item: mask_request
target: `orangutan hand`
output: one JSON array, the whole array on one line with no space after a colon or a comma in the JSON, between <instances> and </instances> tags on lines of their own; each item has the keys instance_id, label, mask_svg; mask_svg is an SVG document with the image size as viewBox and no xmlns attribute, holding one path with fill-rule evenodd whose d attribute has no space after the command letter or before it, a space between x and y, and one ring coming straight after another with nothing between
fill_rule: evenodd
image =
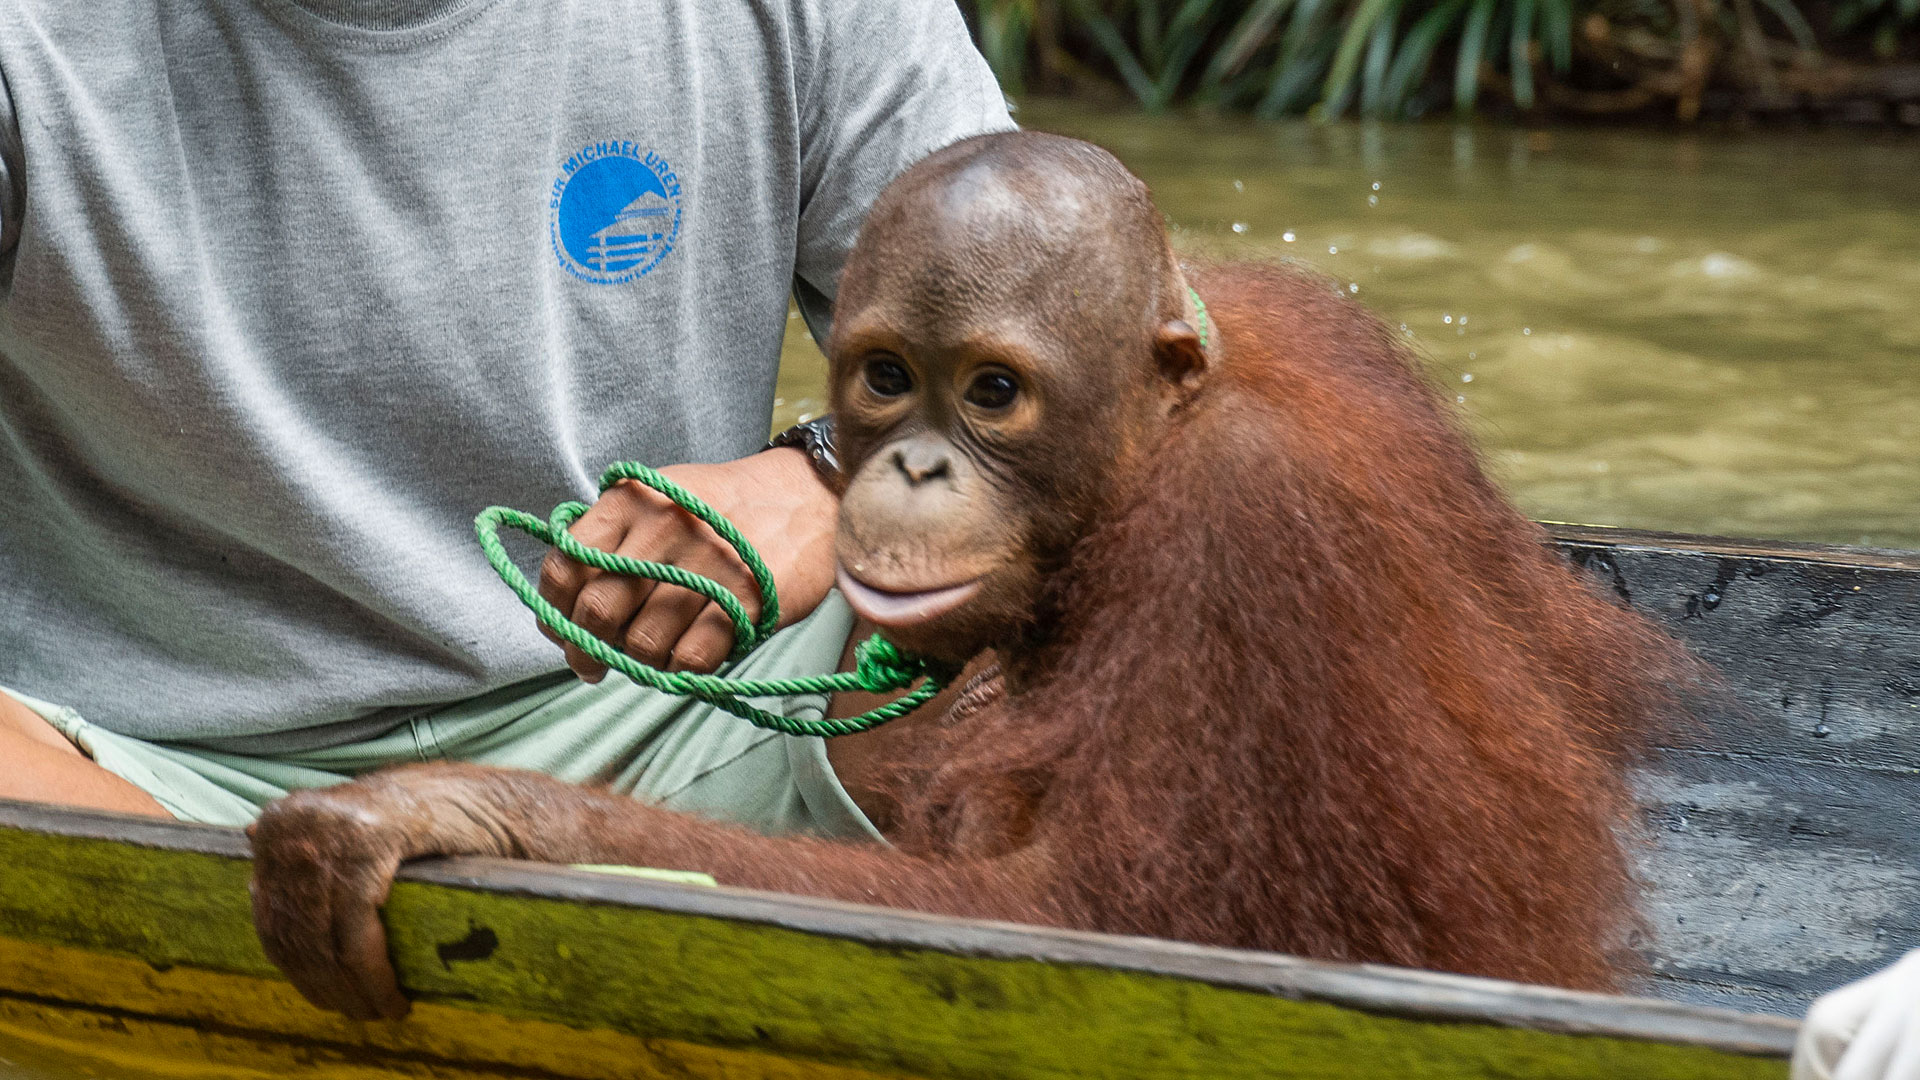
<instances>
[{"instance_id":1,"label":"orangutan hand","mask_svg":"<svg viewBox=\"0 0 1920 1080\"><path fill-rule=\"evenodd\" d=\"M834 579L833 542L838 503L801 451L783 447L724 464L674 466L660 471L729 518L758 550L774 575L783 627L809 615L825 597ZM720 608L689 590L599 571L577 563L555 551L543 562L539 592L568 618L642 663L676 670L711 671L730 655L735 630ZM752 616L759 617L759 591L743 562L710 529L651 489L627 480L607 491L569 531L584 544L634 558L670 564L714 579L739 596ZM543 634L565 647L567 664L586 682L599 682L608 669L542 625Z\"/></svg>"},{"instance_id":2,"label":"orangutan hand","mask_svg":"<svg viewBox=\"0 0 1920 1080\"><path fill-rule=\"evenodd\" d=\"M401 992L388 955L386 935L379 914L401 861L426 854L506 854L504 836L483 826L484 812L470 815L454 803L458 793L437 791L431 767L376 775L347 785L297 792L268 806L248 832L254 852L254 874L250 887L256 930L266 953L310 1003L357 1020L399 1019L411 1008ZM418 774L397 784L388 777Z\"/></svg>"}]
</instances>

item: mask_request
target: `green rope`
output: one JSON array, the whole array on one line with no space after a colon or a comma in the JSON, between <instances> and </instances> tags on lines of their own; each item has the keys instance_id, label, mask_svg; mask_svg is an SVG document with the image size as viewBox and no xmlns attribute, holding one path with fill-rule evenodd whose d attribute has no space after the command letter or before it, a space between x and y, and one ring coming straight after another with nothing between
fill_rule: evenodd
<instances>
[{"instance_id":1,"label":"green rope","mask_svg":"<svg viewBox=\"0 0 1920 1080\"><path fill-rule=\"evenodd\" d=\"M687 491L645 465L624 462L611 465L599 480L602 493L622 480L634 480L657 491L709 526L734 549L753 575L760 593L762 615L755 623L739 599L717 582L674 566L614 554L583 545L567 531L589 508L578 501L559 504L547 521L509 507L489 507L474 520L480 546L493 569L543 624L598 662L646 687L706 702L759 726L792 735L829 737L865 731L909 713L938 694L958 673L958 667L907 655L877 635L857 646L855 672L775 680L745 680L686 672L664 671L636 661L574 623L544 598L508 556L498 534L502 526L522 531L581 563L609 573L644 578L689 589L716 603L733 622L735 642L729 661L739 661L773 634L780 612L772 574L749 541L725 517ZM922 685L904 697L854 718L793 719L754 706L742 699L863 690L877 694L903 689L924 677Z\"/></svg>"},{"instance_id":2,"label":"green rope","mask_svg":"<svg viewBox=\"0 0 1920 1080\"><path fill-rule=\"evenodd\" d=\"M1209 337L1209 322L1207 308L1204 302L1199 295L1193 288L1189 287L1189 295L1197 311L1198 327L1198 339L1200 347L1204 350L1208 347Z\"/></svg>"}]
</instances>

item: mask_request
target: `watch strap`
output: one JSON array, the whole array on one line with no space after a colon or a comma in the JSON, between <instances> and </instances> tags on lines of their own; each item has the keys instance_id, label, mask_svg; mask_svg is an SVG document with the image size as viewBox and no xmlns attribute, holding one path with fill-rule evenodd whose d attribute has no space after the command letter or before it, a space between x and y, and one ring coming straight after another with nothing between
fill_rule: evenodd
<instances>
[{"instance_id":1,"label":"watch strap","mask_svg":"<svg viewBox=\"0 0 1920 1080\"><path fill-rule=\"evenodd\" d=\"M831 483L840 479L840 464L835 445L833 419L831 415L824 415L795 425L773 436L764 449L793 447L806 453L815 470L823 479Z\"/></svg>"}]
</instances>

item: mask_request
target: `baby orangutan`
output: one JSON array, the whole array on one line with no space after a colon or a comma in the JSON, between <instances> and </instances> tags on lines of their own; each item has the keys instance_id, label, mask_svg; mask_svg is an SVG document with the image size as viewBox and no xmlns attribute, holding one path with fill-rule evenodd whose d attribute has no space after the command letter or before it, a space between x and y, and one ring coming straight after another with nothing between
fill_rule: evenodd
<instances>
[{"instance_id":1,"label":"baby orangutan","mask_svg":"<svg viewBox=\"0 0 1920 1080\"><path fill-rule=\"evenodd\" d=\"M1144 186L1103 150L1065 138L1017 132L971 139L933 155L897 180L877 202L842 276L831 343L832 397L847 475L837 540L841 588L857 612L905 649L956 662L996 653L1006 692L983 707L922 715L830 745L857 768L891 846L765 836L532 774L456 765L418 765L292 796L269 808L255 829L257 923L269 953L315 1003L361 1017L404 1014L377 910L402 860L466 853L570 863L618 863L707 871L722 883L944 913L1429 968L1586 988L1614 988L1633 968L1622 956L1636 917L1622 833L1630 825L1623 759L1674 706L1668 690L1689 662L1668 639L1591 590L1484 476L1455 423L1388 328L1321 280L1282 266L1181 267Z\"/></svg>"}]
</instances>

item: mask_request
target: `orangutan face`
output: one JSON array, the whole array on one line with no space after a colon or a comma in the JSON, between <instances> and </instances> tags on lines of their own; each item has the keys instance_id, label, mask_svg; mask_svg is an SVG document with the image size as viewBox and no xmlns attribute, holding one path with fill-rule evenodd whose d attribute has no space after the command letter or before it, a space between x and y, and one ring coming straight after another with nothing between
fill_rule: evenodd
<instances>
[{"instance_id":1,"label":"orangutan face","mask_svg":"<svg viewBox=\"0 0 1920 1080\"><path fill-rule=\"evenodd\" d=\"M839 585L853 607L898 645L923 655L956 662L1019 637L1035 618L1043 585L1098 514L1122 463L1159 433L1174 398L1190 390L1199 351L1187 324L1151 318L1155 268L1107 254L1121 245L1051 194L1042 179L975 161L942 171L911 171L876 207L844 272L831 342L832 402L847 477L837 541ZM1169 340L1195 362L1169 364Z\"/></svg>"}]
</instances>

